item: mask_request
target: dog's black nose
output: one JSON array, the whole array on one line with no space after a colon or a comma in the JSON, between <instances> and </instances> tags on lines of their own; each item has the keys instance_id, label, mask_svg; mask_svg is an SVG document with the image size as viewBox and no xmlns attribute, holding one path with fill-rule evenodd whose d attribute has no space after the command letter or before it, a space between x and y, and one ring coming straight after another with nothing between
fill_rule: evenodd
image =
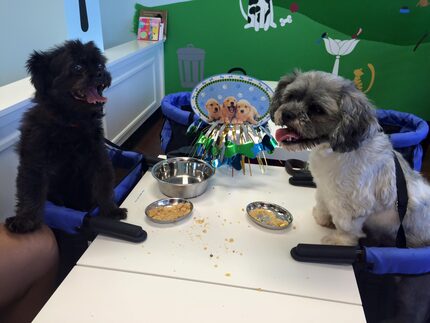
<instances>
[{"instance_id":1,"label":"dog's black nose","mask_svg":"<svg viewBox=\"0 0 430 323\"><path fill-rule=\"evenodd\" d=\"M282 113L282 119L283 123L287 123L285 122L292 120L294 118L294 114L292 112L288 111L285 111L285 109Z\"/></svg>"},{"instance_id":2,"label":"dog's black nose","mask_svg":"<svg viewBox=\"0 0 430 323\"><path fill-rule=\"evenodd\" d=\"M101 84L102 83L106 84L110 84L110 74L108 72L104 71L97 71L97 73L95 73L94 81Z\"/></svg>"}]
</instances>

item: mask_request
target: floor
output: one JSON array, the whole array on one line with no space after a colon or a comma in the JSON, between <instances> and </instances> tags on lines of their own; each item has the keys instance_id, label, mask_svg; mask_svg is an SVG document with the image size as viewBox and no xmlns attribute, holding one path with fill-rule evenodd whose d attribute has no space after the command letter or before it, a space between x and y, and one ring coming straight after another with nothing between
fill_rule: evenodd
<instances>
[{"instance_id":1,"label":"floor","mask_svg":"<svg viewBox=\"0 0 430 323\"><path fill-rule=\"evenodd\" d=\"M137 129L134 133L121 147L127 150L132 150L140 152L149 157L156 157L161 154L163 154L161 147L160 135L163 124L163 117L159 108L150 118L146 120L142 126Z\"/></svg>"}]
</instances>

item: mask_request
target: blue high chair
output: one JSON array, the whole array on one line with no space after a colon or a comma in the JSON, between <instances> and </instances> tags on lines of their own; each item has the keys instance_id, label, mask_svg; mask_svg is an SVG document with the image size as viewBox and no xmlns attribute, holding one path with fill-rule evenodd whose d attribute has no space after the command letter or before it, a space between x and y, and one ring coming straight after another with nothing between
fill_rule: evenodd
<instances>
[{"instance_id":1,"label":"blue high chair","mask_svg":"<svg viewBox=\"0 0 430 323\"><path fill-rule=\"evenodd\" d=\"M368 323L379 322L380 316L385 317L387 313L395 318L391 322L399 322L403 323L419 321L424 323L428 323L430 319L430 305L423 306L420 313L408 307L411 303L399 304L399 300L411 298L410 294L404 297L404 293L410 293L413 287L428 289L430 284L430 247L407 248L406 234L402 225L407 209L409 197L405 177L395 152L392 152L395 164L397 196L397 207L400 223L394 247L347 246L299 244L291 250L291 256L297 261L336 264L349 264L353 265ZM402 277L400 283L395 281L395 276ZM414 293L411 297L418 297ZM372 284L377 287L372 289ZM426 302L430 304L430 299Z\"/></svg>"},{"instance_id":2,"label":"blue high chair","mask_svg":"<svg viewBox=\"0 0 430 323\"><path fill-rule=\"evenodd\" d=\"M420 143L425 139L429 131L429 127L426 121L413 114L409 113L391 110L377 109L376 113L378 120L384 131L389 137L394 149L400 152L414 170L419 171L421 170L423 154L423 149Z\"/></svg>"},{"instance_id":3,"label":"blue high chair","mask_svg":"<svg viewBox=\"0 0 430 323\"><path fill-rule=\"evenodd\" d=\"M146 236L146 232L140 227L107 218L98 217L98 207L87 211L74 210L63 206L58 206L48 200L45 204L44 221L51 229L55 229L71 235L84 233L88 236L89 240L99 233L130 241L137 242L145 240ZM107 141L106 148L114 168L119 168L128 170L128 172L114 189L114 200L119 206L148 168L144 156L140 153L129 151L123 151L119 146Z\"/></svg>"},{"instance_id":4,"label":"blue high chair","mask_svg":"<svg viewBox=\"0 0 430 323\"><path fill-rule=\"evenodd\" d=\"M58 277L58 284L62 281L70 271L88 247L89 243L99 234L110 236L115 238L133 242L141 242L146 239L147 234L141 227L120 221L98 216L98 208L96 207L91 210L85 211L76 210L61 206L56 205L48 201L45 204L44 221L54 232L60 252L60 263ZM119 206L148 169L145 156L136 152L122 150L120 147L106 140L106 148L114 168L119 168L128 170L128 172L116 186L114 189L114 200Z\"/></svg>"}]
</instances>

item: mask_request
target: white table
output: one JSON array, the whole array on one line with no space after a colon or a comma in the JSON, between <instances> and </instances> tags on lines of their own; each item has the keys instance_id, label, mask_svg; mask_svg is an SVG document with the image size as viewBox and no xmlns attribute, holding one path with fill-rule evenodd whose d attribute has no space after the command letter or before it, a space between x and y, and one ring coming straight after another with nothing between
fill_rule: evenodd
<instances>
[{"instance_id":1,"label":"white table","mask_svg":"<svg viewBox=\"0 0 430 323\"><path fill-rule=\"evenodd\" d=\"M288 184L288 175L282 167L266 167L266 174L261 174L257 165L253 165L252 176L236 172L233 178L228 167L220 167L212 179L206 193L191 200L194 204L193 216L182 222L170 225L160 225L152 223L145 217L144 210L149 203L164 197L159 191L155 181L149 172L140 181L122 205L129 210L128 222L140 225L148 232L148 239L144 243L136 244L100 236L92 244L79 261L78 265L166 277L171 277L191 281L261 290L286 295L291 295L352 304L361 305L359 293L351 266L338 266L295 262L290 255L290 249L300 243L319 243L321 238L331 230L316 224L311 214L314 203L314 189L294 187ZM248 219L245 212L246 204L257 200L272 202L285 207L293 214L294 220L288 229L282 232L268 230L260 227Z\"/></svg>"},{"instance_id":2,"label":"white table","mask_svg":"<svg viewBox=\"0 0 430 323\"><path fill-rule=\"evenodd\" d=\"M103 323L180 322L194 323L231 322L273 322L339 322L360 323L365 321L361 306L313 299L267 292L168 278L76 266L48 302L33 322L38 323L85 323L90 322Z\"/></svg>"}]
</instances>

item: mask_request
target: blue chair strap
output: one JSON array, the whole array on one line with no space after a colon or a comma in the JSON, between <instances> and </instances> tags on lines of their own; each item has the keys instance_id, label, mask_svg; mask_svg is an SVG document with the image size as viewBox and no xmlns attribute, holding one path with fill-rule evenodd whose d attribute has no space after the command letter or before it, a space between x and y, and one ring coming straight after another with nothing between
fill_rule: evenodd
<instances>
[{"instance_id":1,"label":"blue chair strap","mask_svg":"<svg viewBox=\"0 0 430 323\"><path fill-rule=\"evenodd\" d=\"M402 249L398 248L378 247L365 247L364 249L366 262L370 265L369 271L376 274L410 274L415 275L429 273L430 271L430 247L414 248Z\"/></svg>"},{"instance_id":2,"label":"blue chair strap","mask_svg":"<svg viewBox=\"0 0 430 323\"><path fill-rule=\"evenodd\" d=\"M397 209L400 221L400 225L397 234L396 240L396 244L397 248L406 248L406 238L403 226L403 221L407 210L408 200L408 192L405 178L404 173L395 152L393 152L394 159L395 165L396 178L397 200Z\"/></svg>"}]
</instances>

